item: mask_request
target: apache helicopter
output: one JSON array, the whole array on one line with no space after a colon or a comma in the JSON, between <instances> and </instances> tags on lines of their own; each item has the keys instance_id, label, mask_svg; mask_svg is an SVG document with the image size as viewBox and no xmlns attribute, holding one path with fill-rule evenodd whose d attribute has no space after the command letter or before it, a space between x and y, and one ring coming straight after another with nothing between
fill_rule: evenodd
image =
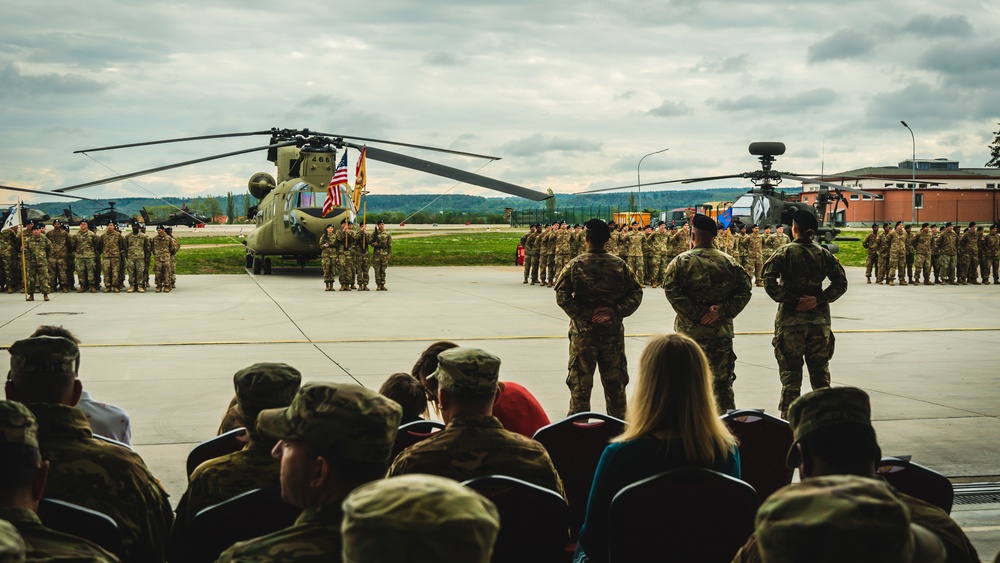
<instances>
[{"instance_id":1,"label":"apache helicopter","mask_svg":"<svg viewBox=\"0 0 1000 563\"><path fill-rule=\"evenodd\" d=\"M143 224L147 226L185 226L193 228L201 226L212 221L211 219L188 208L186 203L182 203L179 213L170 213L168 218L160 219L151 218L144 207L140 210L140 214Z\"/></svg>"},{"instance_id":2,"label":"apache helicopter","mask_svg":"<svg viewBox=\"0 0 1000 563\"><path fill-rule=\"evenodd\" d=\"M826 225L827 208L831 203L835 206L829 216L836 216L838 206L843 201L845 208L850 204L842 192L856 193L875 198L881 197L876 194L856 188L823 181L805 176L771 170L776 156L784 155L785 145L780 142L753 142L748 149L750 154L760 158L761 170L734 174L643 183L644 187L652 185L675 183L684 184L732 178L742 178L750 180L754 187L735 201L730 208L732 224L739 226L762 225L791 225L793 214L800 210L808 210L816 215L820 227L817 234L819 241L833 252L838 251L834 241L858 240L854 238L839 238L840 229ZM785 179L818 186L815 204L800 202L797 194L789 195L775 188ZM634 187L630 185L588 191L583 193L592 193Z\"/></svg>"},{"instance_id":3,"label":"apache helicopter","mask_svg":"<svg viewBox=\"0 0 1000 563\"><path fill-rule=\"evenodd\" d=\"M364 148L368 159L411 169L537 201L549 199L549 194L436 163L369 146L362 146L345 140L387 144L492 160L500 158L426 146L383 140L316 132L306 129L298 130L273 128L266 131L243 132L170 139L80 150L75 152L82 153L188 141L266 135L271 137L267 145L167 165L60 188L50 192L20 188L14 190L70 197L66 192L102 185L176 168L258 151L267 151L267 159L277 166L277 179L264 172L253 174L248 183L249 192L260 201L250 211L257 228L245 239L247 266L256 274L261 272L270 273L272 255L295 260L301 267L321 254L318 240L328 224L338 228L341 221L353 219L353 211L347 206L353 195L353 189L345 185L340 187L342 205L333 207L324 217L322 207L332 177L339 150Z\"/></svg>"}]
</instances>

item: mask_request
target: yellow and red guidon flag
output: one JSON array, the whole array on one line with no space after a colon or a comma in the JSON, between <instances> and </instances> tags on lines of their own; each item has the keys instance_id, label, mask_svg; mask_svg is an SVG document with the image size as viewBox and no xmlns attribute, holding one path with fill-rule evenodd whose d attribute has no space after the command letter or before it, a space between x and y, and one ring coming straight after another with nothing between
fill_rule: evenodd
<instances>
[{"instance_id":1,"label":"yellow and red guidon flag","mask_svg":"<svg viewBox=\"0 0 1000 563\"><path fill-rule=\"evenodd\" d=\"M353 198L354 211L357 213L360 207L361 199L366 187L366 147L362 147L360 156L356 166L356 177Z\"/></svg>"},{"instance_id":2,"label":"yellow and red guidon flag","mask_svg":"<svg viewBox=\"0 0 1000 563\"><path fill-rule=\"evenodd\" d=\"M331 212L334 207L340 207L342 204L341 191L341 187L347 185L347 152L346 149L332 177L327 189L327 195L322 208L322 214L324 217Z\"/></svg>"}]
</instances>

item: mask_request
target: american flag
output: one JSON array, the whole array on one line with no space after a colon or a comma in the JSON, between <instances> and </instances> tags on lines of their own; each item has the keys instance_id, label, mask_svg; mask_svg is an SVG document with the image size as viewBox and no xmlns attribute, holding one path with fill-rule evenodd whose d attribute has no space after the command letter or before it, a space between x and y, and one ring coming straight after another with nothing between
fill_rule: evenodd
<instances>
[{"instance_id":1,"label":"american flag","mask_svg":"<svg viewBox=\"0 0 1000 563\"><path fill-rule=\"evenodd\" d=\"M345 150L341 159L327 188L327 196L323 204L322 213L324 217L331 212L334 207L339 207L342 205L341 194L341 186L346 186L348 177L347 168L347 151Z\"/></svg>"}]
</instances>

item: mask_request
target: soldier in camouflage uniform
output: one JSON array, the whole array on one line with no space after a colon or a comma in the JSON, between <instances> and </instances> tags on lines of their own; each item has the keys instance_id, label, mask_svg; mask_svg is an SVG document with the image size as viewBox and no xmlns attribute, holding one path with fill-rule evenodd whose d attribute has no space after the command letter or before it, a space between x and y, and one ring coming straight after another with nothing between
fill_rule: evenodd
<instances>
[{"instance_id":1,"label":"soldier in camouflage uniform","mask_svg":"<svg viewBox=\"0 0 1000 563\"><path fill-rule=\"evenodd\" d=\"M618 228L616 224L613 221L608 224L611 235L605 246L607 252L613 255L617 255L618 250L617 246L616 235ZM585 245L584 252L586 252L586 230L584 236L584 243Z\"/></svg>"},{"instance_id":2,"label":"soldier in camouflage uniform","mask_svg":"<svg viewBox=\"0 0 1000 563\"><path fill-rule=\"evenodd\" d=\"M84 412L74 406L82 394L82 386L77 377L79 350L73 341L60 337L39 336L15 342L8 350L11 356L6 398L25 403L37 419L39 426L38 439L42 456L51 463L45 496L77 504L103 513L115 520L122 535L124 561L145 562L163 562L167 536L172 520L172 513L166 492L144 464L140 456L128 448L95 438Z\"/></svg>"},{"instance_id":3,"label":"soldier in camouflage uniform","mask_svg":"<svg viewBox=\"0 0 1000 563\"><path fill-rule=\"evenodd\" d=\"M667 252L668 240L668 236L665 223L661 222L657 227L656 231L651 234L649 240L651 257L650 260L650 269L649 275L651 282L651 287L656 288L662 284L664 275L668 264L665 260Z\"/></svg>"},{"instance_id":4,"label":"soldier in camouflage uniform","mask_svg":"<svg viewBox=\"0 0 1000 563\"><path fill-rule=\"evenodd\" d=\"M930 281L931 269L931 247L933 238L928 223L924 223L919 231L913 235L911 242L914 254L914 284L919 284L921 275L923 274L923 285L935 285Z\"/></svg>"},{"instance_id":5,"label":"soldier in camouflage uniform","mask_svg":"<svg viewBox=\"0 0 1000 563\"><path fill-rule=\"evenodd\" d=\"M746 268L747 274L754 278L756 287L763 287L763 280L761 276L763 265L763 238L759 233L759 226L754 225L752 229L752 233L746 237L745 242Z\"/></svg>"},{"instance_id":6,"label":"soldier in camouflage uniform","mask_svg":"<svg viewBox=\"0 0 1000 563\"><path fill-rule=\"evenodd\" d=\"M169 286L167 289L171 290L176 288L176 277L177 255L181 246L179 241L172 233L172 227L168 226L165 229L165 233L170 240L171 250L169 261Z\"/></svg>"},{"instance_id":7,"label":"soldier in camouflage uniform","mask_svg":"<svg viewBox=\"0 0 1000 563\"><path fill-rule=\"evenodd\" d=\"M53 229L45 234L49 241L51 246L49 257L49 278L53 290L61 289L63 293L67 293L72 284L71 277L72 273L68 269L69 239L69 231L64 228L59 220L53 220Z\"/></svg>"},{"instance_id":8,"label":"soldier in camouflage uniform","mask_svg":"<svg viewBox=\"0 0 1000 563\"><path fill-rule=\"evenodd\" d=\"M998 224L993 224L990 229L990 234L984 238L983 247L984 258L983 273L984 283L987 283L989 274L992 270L993 284L1000 284L1000 271L997 270L1000 268L1000 234L998 234Z\"/></svg>"},{"instance_id":9,"label":"soldier in camouflage uniform","mask_svg":"<svg viewBox=\"0 0 1000 563\"><path fill-rule=\"evenodd\" d=\"M147 245L147 249L144 256L143 272L144 276L141 282L144 290L149 287L149 282L150 268L152 256L152 243L150 239ZM146 229L145 225L140 225L140 232L146 237Z\"/></svg>"},{"instance_id":10,"label":"soldier in camouflage uniform","mask_svg":"<svg viewBox=\"0 0 1000 563\"><path fill-rule=\"evenodd\" d=\"M321 262L325 287L325 291L332 291L336 274L334 268L336 263L335 234L333 225L327 225L325 232L320 238L318 243L321 249Z\"/></svg>"},{"instance_id":11,"label":"soldier in camouflage uniform","mask_svg":"<svg viewBox=\"0 0 1000 563\"><path fill-rule=\"evenodd\" d=\"M876 283L881 284L888 280L889 270L889 264L890 244L889 242L890 228L888 223L883 223L883 230L876 239L876 250L878 258L878 263Z\"/></svg>"},{"instance_id":12,"label":"soldier in camouflage uniform","mask_svg":"<svg viewBox=\"0 0 1000 563\"><path fill-rule=\"evenodd\" d=\"M20 289L19 281L21 277L20 251L20 238L18 234L19 226L15 225L0 232L0 265L3 269L5 287L8 294L11 294Z\"/></svg>"},{"instance_id":13,"label":"soldier in camouflage uniform","mask_svg":"<svg viewBox=\"0 0 1000 563\"><path fill-rule=\"evenodd\" d=\"M246 446L239 451L204 462L191 473L187 490L179 501L170 540L169 561L184 561L187 528L194 516L201 510L245 492L260 488L280 489L280 463L270 454L277 444L277 439L261 434L256 427L257 416L264 410L288 407L301 385L301 373L293 367L282 363L258 363L236 372L233 379L236 397L236 414L240 427L246 428L249 440Z\"/></svg>"},{"instance_id":14,"label":"soldier in camouflage uniform","mask_svg":"<svg viewBox=\"0 0 1000 563\"><path fill-rule=\"evenodd\" d=\"M949 284L954 285L958 284L956 277L958 235L954 230L952 223L948 222L941 233L938 241L939 261L939 267L942 280Z\"/></svg>"},{"instance_id":15,"label":"soldier in camouflage uniform","mask_svg":"<svg viewBox=\"0 0 1000 563\"><path fill-rule=\"evenodd\" d=\"M555 232L558 228L558 223L554 223L551 227L547 226L545 231L540 238L541 243L540 258L541 262L540 271L541 286L545 287L552 287L556 278L555 265Z\"/></svg>"},{"instance_id":16,"label":"soldier in camouflage uniform","mask_svg":"<svg viewBox=\"0 0 1000 563\"><path fill-rule=\"evenodd\" d=\"M774 244L774 234L772 234L770 225L766 225L762 234L761 232L762 244L762 263L767 261L773 253L774 249L773 242Z\"/></svg>"},{"instance_id":17,"label":"soldier in camouflage uniform","mask_svg":"<svg viewBox=\"0 0 1000 563\"><path fill-rule=\"evenodd\" d=\"M676 230L674 238L673 258L682 253L691 249L690 234L690 225L686 223Z\"/></svg>"},{"instance_id":18,"label":"soldier in camouflage uniform","mask_svg":"<svg viewBox=\"0 0 1000 563\"><path fill-rule=\"evenodd\" d=\"M930 255L931 266L934 276L934 284L942 284L940 266L940 234L938 224L932 224L930 232L931 236L931 257Z\"/></svg>"},{"instance_id":19,"label":"soldier in camouflage uniform","mask_svg":"<svg viewBox=\"0 0 1000 563\"><path fill-rule=\"evenodd\" d=\"M37 421L28 408L19 402L9 401L0 401L0 459L4 460L0 473L3 477L2 489L4 494L0 495L0 523L13 526L21 538L21 559L9 559L10 552L0 548L0 561L68 561L91 562L119 562L116 556L85 539L55 531L44 526L36 513L44 491L45 478L50 468L49 462L42 459L39 448Z\"/></svg>"},{"instance_id":20,"label":"soldier in camouflage uniform","mask_svg":"<svg viewBox=\"0 0 1000 563\"><path fill-rule=\"evenodd\" d=\"M906 234L902 226L902 222L898 221L895 226L894 230L887 234L884 243L889 249L889 262L885 280L888 285L893 286L895 278L898 272L901 287L907 285L905 274L906 246L907 245Z\"/></svg>"},{"instance_id":21,"label":"soldier in camouflage uniform","mask_svg":"<svg viewBox=\"0 0 1000 563\"><path fill-rule=\"evenodd\" d=\"M523 253L523 284L528 284L532 264L531 249L534 244L534 239L536 232L536 228L534 224L529 225L529 232L522 236L519 243Z\"/></svg>"},{"instance_id":22,"label":"soldier in camouflage uniform","mask_svg":"<svg viewBox=\"0 0 1000 563\"><path fill-rule=\"evenodd\" d=\"M437 368L427 379L437 381L437 396L445 429L404 450L396 457L389 470L387 477L416 473L436 475L462 482L473 478L494 475L507 475L563 494L561 481L547 452L538 442L506 430L492 414L493 406L498 390L500 359L480 349L457 347L439 353Z\"/></svg>"},{"instance_id":23,"label":"soldier in camouflage uniform","mask_svg":"<svg viewBox=\"0 0 1000 563\"><path fill-rule=\"evenodd\" d=\"M341 230L336 233L335 244L340 265L339 277L340 291L350 291L354 283L354 266L352 262L351 246L354 237L351 228L351 223L345 219L341 221Z\"/></svg>"},{"instance_id":24,"label":"soldier in camouflage uniform","mask_svg":"<svg viewBox=\"0 0 1000 563\"><path fill-rule=\"evenodd\" d=\"M17 529L11 523L4 519L0 519L0 562L5 563L23 563L25 560L25 555L26 547L23 539Z\"/></svg>"},{"instance_id":25,"label":"soldier in camouflage uniform","mask_svg":"<svg viewBox=\"0 0 1000 563\"><path fill-rule=\"evenodd\" d=\"M343 506L343 555L347 562L410 563L489 563L501 521L496 507L489 499L450 479L425 475L405 475L374 482L358 488L345 499Z\"/></svg>"},{"instance_id":26,"label":"soldier in camouflage uniform","mask_svg":"<svg viewBox=\"0 0 1000 563\"><path fill-rule=\"evenodd\" d=\"M652 281L651 276L653 268L652 267L652 256L651 237L653 233L652 225L648 225L643 229L642 236L642 243L641 245L643 261L642 260L644 276L641 281L642 281L644 285L651 285Z\"/></svg>"},{"instance_id":27,"label":"soldier in camouflage uniform","mask_svg":"<svg viewBox=\"0 0 1000 563\"><path fill-rule=\"evenodd\" d=\"M776 227L776 232L773 236L772 243L772 249L776 251L778 249L787 244L791 242L790 238L784 232L782 224Z\"/></svg>"},{"instance_id":28,"label":"soldier in camouflage uniform","mask_svg":"<svg viewBox=\"0 0 1000 563\"><path fill-rule=\"evenodd\" d=\"M106 231L99 238L99 248L101 256L101 263L105 286L104 292L120 292L118 287L121 279L121 256L125 250L123 237L117 230L113 222L109 222Z\"/></svg>"},{"instance_id":29,"label":"soldier in camouflage uniform","mask_svg":"<svg viewBox=\"0 0 1000 563\"><path fill-rule=\"evenodd\" d=\"M957 244L957 280L960 285L965 285L968 283L970 259L970 249L972 240L974 236L974 223L959 236Z\"/></svg>"},{"instance_id":30,"label":"soldier in camouflage uniform","mask_svg":"<svg viewBox=\"0 0 1000 563\"><path fill-rule=\"evenodd\" d=\"M907 224L904 228L906 243L905 260L907 280L909 283L915 285L913 274L913 268L915 257L913 245L913 234L911 225Z\"/></svg>"},{"instance_id":31,"label":"soldier in camouflage uniform","mask_svg":"<svg viewBox=\"0 0 1000 563\"><path fill-rule=\"evenodd\" d=\"M674 259L668 267L664 280L665 295L676 313L674 330L694 339L705 353L712 368L716 403L720 414L736 408L733 389L735 362L737 358L733 350L734 327L733 320L749 303L752 293L752 285L748 274L735 260L711 246L718 230L715 221L705 215L695 215L693 223L692 237L696 246Z\"/></svg>"},{"instance_id":32,"label":"soldier in camouflage uniform","mask_svg":"<svg viewBox=\"0 0 1000 563\"><path fill-rule=\"evenodd\" d=\"M572 250L573 257L579 256L581 254L586 251L586 245L585 234L581 225L577 223L574 227Z\"/></svg>"},{"instance_id":33,"label":"soldier in camouflage uniform","mask_svg":"<svg viewBox=\"0 0 1000 563\"><path fill-rule=\"evenodd\" d=\"M605 243L611 235L607 225L598 218L586 222L588 251L570 262L561 274L556 284L556 302L570 318L569 335L570 342L567 384L571 393L569 413L591 411L590 402L594 373L599 367L609 415L624 418L626 405L625 388L629 380L625 350L623 319L636 311L642 301L642 288L633 272L623 261L605 251Z\"/></svg>"},{"instance_id":34,"label":"soldier in camouflage uniform","mask_svg":"<svg viewBox=\"0 0 1000 563\"><path fill-rule=\"evenodd\" d=\"M373 263L375 275L375 279L378 291L387 291L386 282L386 270L392 254L392 238L390 233L385 230L384 221L379 220L376 226L376 230L370 238L370 242L373 249ZM527 264L527 252L524 257Z\"/></svg>"},{"instance_id":35,"label":"soldier in camouflage uniform","mask_svg":"<svg viewBox=\"0 0 1000 563\"><path fill-rule=\"evenodd\" d=\"M878 224L872 224L872 232L867 235L862 242L862 246L866 251L866 273L867 283L871 284L872 272L875 271L876 279L880 279L878 267L877 242L878 236Z\"/></svg>"},{"instance_id":36,"label":"soldier in camouflage uniform","mask_svg":"<svg viewBox=\"0 0 1000 563\"><path fill-rule=\"evenodd\" d=\"M163 225L157 225L157 235L152 239L151 243L154 260L154 279L157 293L164 292L170 292L171 288L169 283L170 267L170 258L174 248L171 237L167 236Z\"/></svg>"},{"instance_id":37,"label":"soldier in camouflage uniform","mask_svg":"<svg viewBox=\"0 0 1000 563\"><path fill-rule=\"evenodd\" d=\"M356 385L315 383L302 386L288 408L263 410L258 417L257 428L263 434L279 440L273 451L282 468L281 491L283 500L304 510L291 527L251 540L237 543L222 553L218 562L272 562L276 563L310 561L340 562L342 549L340 530L343 516L340 504L355 487L383 478L402 412L399 405L375 392ZM322 474L316 474L314 467L322 467ZM302 477L307 474L315 474L309 480Z\"/></svg>"},{"instance_id":38,"label":"soldier in camouflage uniform","mask_svg":"<svg viewBox=\"0 0 1000 563\"><path fill-rule=\"evenodd\" d=\"M137 223L132 225L132 232L124 237L126 252L126 264L128 272L128 277L129 287L127 291L129 293L137 292L144 293L145 291L143 284L146 277L145 266L146 255L149 250L150 241L149 238L139 232L139 226Z\"/></svg>"},{"instance_id":39,"label":"soldier in camouflage uniform","mask_svg":"<svg viewBox=\"0 0 1000 563\"><path fill-rule=\"evenodd\" d=\"M543 226L540 224L535 224L535 232L531 239L530 258L531 262L530 281L531 286L539 283L539 270L541 258L541 238L543 234ZM526 253L526 260L529 254Z\"/></svg>"},{"instance_id":40,"label":"soldier in camouflage uniform","mask_svg":"<svg viewBox=\"0 0 1000 563\"><path fill-rule=\"evenodd\" d=\"M568 230L568 226L564 221L560 223L559 229L555 233L554 241L555 255L555 277L559 273L572 257L571 250L571 241L572 233Z\"/></svg>"},{"instance_id":41,"label":"soldier in camouflage uniform","mask_svg":"<svg viewBox=\"0 0 1000 563\"><path fill-rule=\"evenodd\" d=\"M834 255L813 241L813 237L818 228L818 220L810 211L801 210L792 217L794 242L779 249L765 267L764 276L766 293L779 304L775 322L774 352L778 364L782 390L779 407L782 417L786 419L789 406L800 394L802 378L803 357L808 368L812 390L830 386L829 361L834 351L835 338L832 331L829 304L835 301L846 292L848 284L844 269ZM831 282L825 289L821 286L827 278Z\"/></svg>"},{"instance_id":42,"label":"soldier in camouflage uniform","mask_svg":"<svg viewBox=\"0 0 1000 563\"><path fill-rule=\"evenodd\" d=\"M359 291L369 291L368 286L370 279L370 261L368 253L368 246L370 242L370 236L367 230L367 225L364 223L354 229L352 241L352 259L355 269L354 276L356 280Z\"/></svg>"},{"instance_id":43,"label":"soldier in camouflage uniform","mask_svg":"<svg viewBox=\"0 0 1000 563\"><path fill-rule=\"evenodd\" d=\"M79 232L71 237L71 246L73 250L79 284L77 292L82 293L86 291L96 293L100 284L96 271L95 264L99 242L98 236L93 231L89 230L89 225L87 221L80 221Z\"/></svg>"},{"instance_id":44,"label":"soldier in camouflage uniform","mask_svg":"<svg viewBox=\"0 0 1000 563\"><path fill-rule=\"evenodd\" d=\"M640 281L640 287L643 287L643 282L645 278L644 271L642 243L643 245L643 233L638 228L637 223L634 222L632 227L624 240L627 250L627 263L636 275L636 279Z\"/></svg>"},{"instance_id":45,"label":"soldier in camouflage uniform","mask_svg":"<svg viewBox=\"0 0 1000 563\"><path fill-rule=\"evenodd\" d=\"M44 301L49 301L48 295L50 291L49 276L49 256L51 252L51 244L44 234L45 228L44 223L36 223L31 230L31 236L24 240L23 254L25 261L25 272L26 276L25 283L28 301L34 301L34 291L42 291Z\"/></svg>"}]
</instances>

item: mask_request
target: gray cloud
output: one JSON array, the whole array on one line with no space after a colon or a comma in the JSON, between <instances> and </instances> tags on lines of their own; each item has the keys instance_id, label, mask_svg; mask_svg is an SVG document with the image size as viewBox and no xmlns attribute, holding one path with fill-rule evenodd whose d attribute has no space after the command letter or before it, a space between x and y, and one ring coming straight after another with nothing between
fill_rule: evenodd
<instances>
[{"instance_id":1,"label":"gray cloud","mask_svg":"<svg viewBox=\"0 0 1000 563\"><path fill-rule=\"evenodd\" d=\"M838 95L832 88L819 88L788 96L772 96L750 95L735 99L710 99L706 102L711 106L723 111L735 112L740 111L762 111L768 113L783 113L796 112L805 109L829 106L837 100Z\"/></svg>"},{"instance_id":2,"label":"gray cloud","mask_svg":"<svg viewBox=\"0 0 1000 563\"><path fill-rule=\"evenodd\" d=\"M107 89L107 85L76 74L59 74L55 73L35 74L23 74L16 65L11 64L0 69L0 98L7 98L57 95L74 95L94 93L103 91Z\"/></svg>"},{"instance_id":3,"label":"gray cloud","mask_svg":"<svg viewBox=\"0 0 1000 563\"><path fill-rule=\"evenodd\" d=\"M808 47L808 62L812 64L826 61L857 58L872 51L875 45L875 40L860 31L852 29L844 29Z\"/></svg>"},{"instance_id":4,"label":"gray cloud","mask_svg":"<svg viewBox=\"0 0 1000 563\"><path fill-rule=\"evenodd\" d=\"M901 128L899 120L905 120L913 129L917 136L926 131L940 131L955 127L958 122L989 122L996 118L995 92L988 90L959 89L948 85L934 85L923 82L914 82L902 88L874 95L867 104L863 126L874 129Z\"/></svg>"},{"instance_id":5,"label":"gray cloud","mask_svg":"<svg viewBox=\"0 0 1000 563\"><path fill-rule=\"evenodd\" d=\"M647 114L658 117L670 117L688 114L692 111L683 103L666 100L658 106L646 112Z\"/></svg>"},{"instance_id":6,"label":"gray cloud","mask_svg":"<svg viewBox=\"0 0 1000 563\"><path fill-rule=\"evenodd\" d=\"M134 39L124 36L101 36L78 33L49 32L27 35L18 39L17 43L25 52L25 61L35 63L54 63L92 68L100 68L128 62L140 62L163 61L172 49L152 41Z\"/></svg>"},{"instance_id":7,"label":"gray cloud","mask_svg":"<svg viewBox=\"0 0 1000 563\"><path fill-rule=\"evenodd\" d=\"M913 18L901 27L901 31L925 37L945 37L949 36L960 37L968 36L973 32L972 27L965 15L957 14L939 17L934 17L927 14L921 14Z\"/></svg>"},{"instance_id":8,"label":"gray cloud","mask_svg":"<svg viewBox=\"0 0 1000 563\"><path fill-rule=\"evenodd\" d=\"M965 75L987 73L997 73L1000 69L1000 39L986 44L971 44L967 43L940 45L935 46L926 51L920 59L919 66L924 69L938 72L949 75Z\"/></svg>"},{"instance_id":9,"label":"gray cloud","mask_svg":"<svg viewBox=\"0 0 1000 563\"><path fill-rule=\"evenodd\" d=\"M631 89L615 95L614 98L615 101L630 100L634 98L637 94L637 90Z\"/></svg>"},{"instance_id":10,"label":"gray cloud","mask_svg":"<svg viewBox=\"0 0 1000 563\"><path fill-rule=\"evenodd\" d=\"M452 67L464 65L464 61L453 53L445 52L436 52L425 55L424 59L424 63L429 66Z\"/></svg>"},{"instance_id":11,"label":"gray cloud","mask_svg":"<svg viewBox=\"0 0 1000 563\"><path fill-rule=\"evenodd\" d=\"M741 54L729 57L709 59L703 59L691 68L692 71L700 73L731 74L744 71L748 69L750 63L748 53L741 53Z\"/></svg>"},{"instance_id":12,"label":"gray cloud","mask_svg":"<svg viewBox=\"0 0 1000 563\"><path fill-rule=\"evenodd\" d=\"M568 153L591 152L599 151L603 145L599 142L583 139L563 138L536 133L528 137L508 142L501 146L501 152L506 155L517 156L531 156L548 152L561 152Z\"/></svg>"}]
</instances>

